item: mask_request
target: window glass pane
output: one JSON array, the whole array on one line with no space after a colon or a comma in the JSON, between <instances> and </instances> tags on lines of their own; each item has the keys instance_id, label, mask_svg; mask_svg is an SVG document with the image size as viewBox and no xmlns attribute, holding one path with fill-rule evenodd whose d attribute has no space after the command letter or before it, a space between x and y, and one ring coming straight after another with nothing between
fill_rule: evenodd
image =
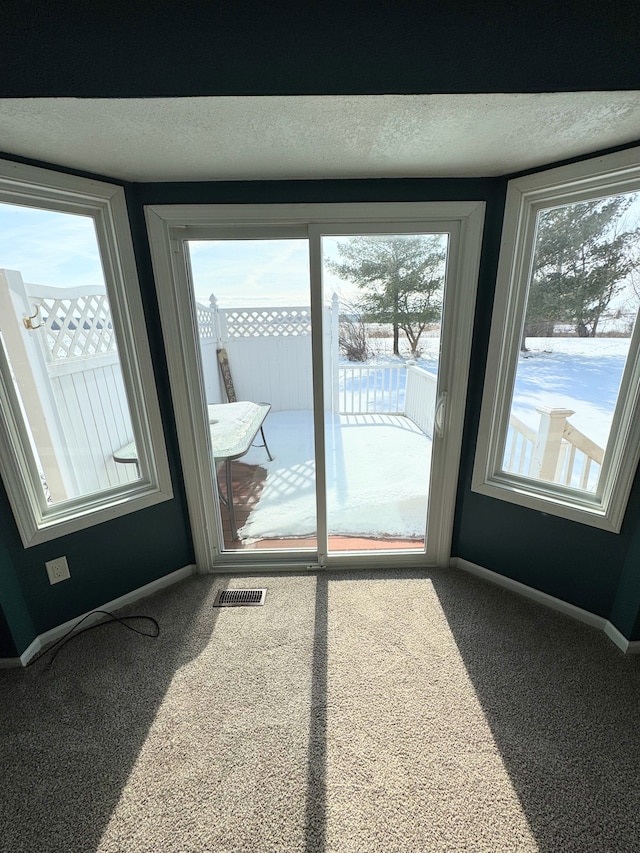
<instances>
[{"instance_id":1,"label":"window glass pane","mask_svg":"<svg viewBox=\"0 0 640 853\"><path fill-rule=\"evenodd\" d=\"M135 454L118 453L134 439L130 412L124 385L94 222L89 216L11 204L0 204L0 335L34 459L32 472L49 505L111 489L139 478Z\"/></svg>"},{"instance_id":2,"label":"window glass pane","mask_svg":"<svg viewBox=\"0 0 640 853\"><path fill-rule=\"evenodd\" d=\"M324 338L325 406L325 455L329 551L424 550L436 405L442 317L449 240L447 234L389 234L322 238L325 315L330 326Z\"/></svg>"},{"instance_id":3,"label":"window glass pane","mask_svg":"<svg viewBox=\"0 0 640 853\"><path fill-rule=\"evenodd\" d=\"M317 543L316 488L313 411L310 287L308 241L304 239L190 240L188 245L196 305L201 360L212 449L214 455L224 548L228 550L275 549L316 549Z\"/></svg>"},{"instance_id":4,"label":"window glass pane","mask_svg":"<svg viewBox=\"0 0 640 853\"><path fill-rule=\"evenodd\" d=\"M502 467L503 471L558 484L585 492L596 492L638 308L640 256L640 193L616 195L542 210L537 215L536 233L524 322Z\"/></svg>"}]
</instances>

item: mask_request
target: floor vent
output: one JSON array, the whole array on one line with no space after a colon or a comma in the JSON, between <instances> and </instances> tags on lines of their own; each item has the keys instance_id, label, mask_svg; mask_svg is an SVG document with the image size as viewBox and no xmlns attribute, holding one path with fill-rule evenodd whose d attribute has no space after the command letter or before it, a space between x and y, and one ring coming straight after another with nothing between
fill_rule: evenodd
<instances>
[{"instance_id":1,"label":"floor vent","mask_svg":"<svg viewBox=\"0 0 640 853\"><path fill-rule=\"evenodd\" d=\"M249 606L259 606L263 605L265 600L267 589L228 589L219 591L214 602L214 607Z\"/></svg>"}]
</instances>

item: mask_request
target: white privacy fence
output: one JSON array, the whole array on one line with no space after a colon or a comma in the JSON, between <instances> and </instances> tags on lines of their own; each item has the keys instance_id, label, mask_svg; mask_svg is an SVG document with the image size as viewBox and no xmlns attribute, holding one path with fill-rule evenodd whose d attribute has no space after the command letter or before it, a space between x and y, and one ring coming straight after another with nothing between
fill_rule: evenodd
<instances>
[{"instance_id":1,"label":"white privacy fence","mask_svg":"<svg viewBox=\"0 0 640 853\"><path fill-rule=\"evenodd\" d=\"M48 496L55 501L95 492L137 478L132 466L117 465L112 458L113 452L134 438L106 292L93 287L63 289L25 283L18 271L2 270L0 274L0 328L17 389L26 415Z\"/></svg>"},{"instance_id":2,"label":"white privacy fence","mask_svg":"<svg viewBox=\"0 0 640 853\"><path fill-rule=\"evenodd\" d=\"M273 411L308 410L313 407L311 316L309 306L255 307L220 309L212 296L209 306L196 305L205 391L208 404L225 401L217 363L217 350L226 349L237 398L269 402ZM432 435L436 377L416 367L395 362L372 365L340 362L338 341L339 299L334 295L331 305L324 308L323 331L323 366L325 409L341 414L409 414L428 434ZM408 393L415 399L408 402Z\"/></svg>"},{"instance_id":3,"label":"white privacy fence","mask_svg":"<svg viewBox=\"0 0 640 853\"><path fill-rule=\"evenodd\" d=\"M213 295L208 306L196 305L205 392L209 404L226 400L218 369L217 350L226 349L237 399L270 402L273 411L308 410L313 407L311 328L310 308L306 306L268 308L263 306L220 310ZM429 437L433 437L437 376L414 365L394 362L372 364L341 362L339 354L339 301L335 294L329 307L325 305L323 323L323 373L325 409L340 414L396 414L409 416Z\"/></svg>"},{"instance_id":4,"label":"white privacy fence","mask_svg":"<svg viewBox=\"0 0 640 853\"><path fill-rule=\"evenodd\" d=\"M230 309L218 309L215 298L211 297L210 306L197 305L197 311L204 385L208 404L227 401L218 369L217 349L226 349L237 399L271 403L272 411L309 410L313 408L312 356L311 337L311 315L309 306L253 307ZM333 376L337 365L337 312L333 307L324 308L324 322L325 383L324 388L326 401L332 401L334 394Z\"/></svg>"}]
</instances>

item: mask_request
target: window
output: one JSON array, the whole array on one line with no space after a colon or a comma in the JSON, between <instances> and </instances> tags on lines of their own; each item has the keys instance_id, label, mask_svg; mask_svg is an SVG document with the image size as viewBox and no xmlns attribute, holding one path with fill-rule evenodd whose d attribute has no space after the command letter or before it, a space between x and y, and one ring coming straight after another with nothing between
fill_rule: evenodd
<instances>
[{"instance_id":1,"label":"window","mask_svg":"<svg viewBox=\"0 0 640 853\"><path fill-rule=\"evenodd\" d=\"M619 532L640 453L640 422L638 404L640 385L640 331L636 320L640 299L640 151L636 149L514 180L509 183L473 485L474 491L606 529Z\"/></svg>"},{"instance_id":2,"label":"window","mask_svg":"<svg viewBox=\"0 0 640 853\"><path fill-rule=\"evenodd\" d=\"M170 481L131 243L123 191L119 187L10 163L0 163L0 460L0 469L25 547L77 530L171 497Z\"/></svg>"}]
</instances>

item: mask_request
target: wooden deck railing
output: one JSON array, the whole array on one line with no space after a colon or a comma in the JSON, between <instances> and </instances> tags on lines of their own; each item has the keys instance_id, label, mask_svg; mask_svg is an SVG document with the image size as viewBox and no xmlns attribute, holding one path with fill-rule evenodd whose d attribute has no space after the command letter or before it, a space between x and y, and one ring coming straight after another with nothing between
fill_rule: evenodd
<instances>
[{"instance_id":1,"label":"wooden deck railing","mask_svg":"<svg viewBox=\"0 0 640 853\"><path fill-rule=\"evenodd\" d=\"M584 490L591 490L595 488L604 456L604 450L567 421L563 433L560 456L556 472L556 480L567 485L572 485Z\"/></svg>"},{"instance_id":2,"label":"wooden deck railing","mask_svg":"<svg viewBox=\"0 0 640 853\"><path fill-rule=\"evenodd\" d=\"M408 365L407 370L405 407L404 413L429 437L433 439L437 392L437 375L415 365Z\"/></svg>"},{"instance_id":3,"label":"wooden deck railing","mask_svg":"<svg viewBox=\"0 0 640 853\"><path fill-rule=\"evenodd\" d=\"M539 407L540 421L537 433L515 416L511 414L502 470L589 491L595 490L605 451L569 422L568 418L574 414L574 410Z\"/></svg>"},{"instance_id":4,"label":"wooden deck railing","mask_svg":"<svg viewBox=\"0 0 640 853\"><path fill-rule=\"evenodd\" d=\"M403 414L405 409L406 365L369 365L339 364L338 369L338 410L340 414L369 414L374 413Z\"/></svg>"},{"instance_id":5,"label":"wooden deck railing","mask_svg":"<svg viewBox=\"0 0 640 853\"><path fill-rule=\"evenodd\" d=\"M536 432L530 428L514 415L511 414L503 467L505 471L525 475L529 474L532 459L537 437Z\"/></svg>"}]
</instances>

